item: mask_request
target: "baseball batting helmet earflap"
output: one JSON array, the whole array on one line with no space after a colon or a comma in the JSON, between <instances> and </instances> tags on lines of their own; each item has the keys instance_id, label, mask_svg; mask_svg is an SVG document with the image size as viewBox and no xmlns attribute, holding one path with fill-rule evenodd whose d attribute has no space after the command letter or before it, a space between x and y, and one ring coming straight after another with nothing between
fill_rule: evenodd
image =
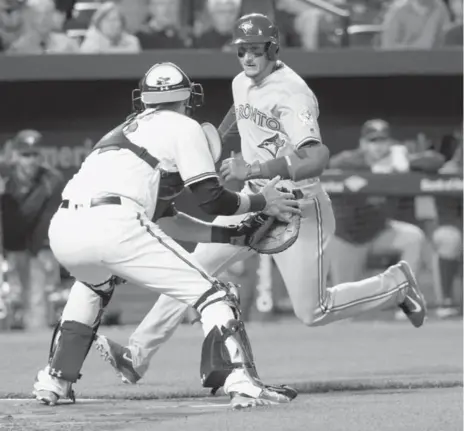
<instances>
[{"instance_id":1,"label":"baseball batting helmet earflap","mask_svg":"<svg viewBox=\"0 0 464 431\"><path fill-rule=\"evenodd\" d=\"M156 105L166 103L178 102L187 100L187 108L192 111L204 105L204 93L201 84L191 82L187 75L175 64L168 62L158 63L151 67L139 83L139 88L133 91L133 105L134 109L142 107L146 105Z\"/></svg>"},{"instance_id":2,"label":"baseball batting helmet earflap","mask_svg":"<svg viewBox=\"0 0 464 431\"><path fill-rule=\"evenodd\" d=\"M243 16L236 22L233 33L232 45L237 45L245 43L262 43L266 44L266 51L269 60L274 61L276 60L280 45L279 31L276 25L265 15L258 13L251 13Z\"/></svg>"}]
</instances>

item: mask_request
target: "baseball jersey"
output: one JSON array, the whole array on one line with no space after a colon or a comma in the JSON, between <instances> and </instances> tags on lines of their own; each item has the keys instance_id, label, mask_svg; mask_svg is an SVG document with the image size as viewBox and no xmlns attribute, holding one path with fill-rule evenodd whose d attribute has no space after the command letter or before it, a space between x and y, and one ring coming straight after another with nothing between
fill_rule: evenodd
<instances>
[{"instance_id":1,"label":"baseball jersey","mask_svg":"<svg viewBox=\"0 0 464 431\"><path fill-rule=\"evenodd\" d=\"M242 72L234 78L232 85L233 97L238 129L240 134L242 154L246 162L251 163L257 160L263 162L291 154L308 140L322 141L318 124L319 111L317 99L303 79L290 68L283 63L279 62L276 70L260 82L256 83ZM282 181L282 186L289 188L311 186L320 182L318 178L303 180L297 183L287 180ZM266 180L253 180L256 184L263 185Z\"/></svg>"},{"instance_id":2,"label":"baseball jersey","mask_svg":"<svg viewBox=\"0 0 464 431\"><path fill-rule=\"evenodd\" d=\"M63 193L63 198L76 201L110 195L123 196L136 202L144 208L148 217L152 217L156 208L160 183L160 171L178 172L185 186L187 186L210 177L217 177L214 163L207 140L198 122L184 115L172 111L164 110L158 111L150 108L137 116L122 130L126 137L134 144L145 149L160 162L156 170L127 149L109 150L105 149L93 151L86 159L77 174L69 181ZM113 131L102 138L102 140L111 140Z\"/></svg>"}]
</instances>

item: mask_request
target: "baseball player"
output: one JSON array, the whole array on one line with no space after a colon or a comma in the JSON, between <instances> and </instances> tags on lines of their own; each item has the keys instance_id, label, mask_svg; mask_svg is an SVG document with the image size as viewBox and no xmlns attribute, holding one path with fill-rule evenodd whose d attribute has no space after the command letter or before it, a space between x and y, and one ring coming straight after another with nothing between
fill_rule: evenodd
<instances>
[{"instance_id":1,"label":"baseball player","mask_svg":"<svg viewBox=\"0 0 464 431\"><path fill-rule=\"evenodd\" d=\"M62 397L75 398L71 386L79 379L83 363L97 331L103 310L110 300L114 288L122 279L173 297L199 311L205 336L202 349L201 376L205 386L224 387L234 408L289 402L292 397L285 389L265 386L258 378L233 285L222 283L208 274L188 253L151 221L156 208L161 177L173 176L172 186L179 180L190 188L202 206L212 212L219 207L227 214L240 214L258 210L274 216L298 211L293 195L275 190L276 178L259 193L237 193L224 189L219 183L206 135L201 126L187 115L196 107L201 106L203 98L201 86L192 83L184 72L173 63L160 63L153 66L142 80L140 97L145 109L130 118L103 137L83 163L79 171L68 183L63 192L63 200L50 225L49 234L51 248L60 263L76 278L60 322L54 332L47 366L38 373L34 389L36 399L46 404L54 404ZM210 238L227 242L238 233L226 227L208 225Z\"/></svg>"},{"instance_id":2,"label":"baseball player","mask_svg":"<svg viewBox=\"0 0 464 431\"><path fill-rule=\"evenodd\" d=\"M353 316L363 312L396 305L401 308L416 328L422 325L426 314L426 305L409 265L403 260L375 277L325 288L331 242L336 227L330 199L321 186L319 178L329 160L329 150L321 141L318 123L319 108L316 98L303 79L284 63L278 60L279 46L278 28L263 14L250 14L239 18L235 29L233 43L237 48L238 59L244 70L233 79L232 88L234 104L218 129L223 137L239 132L243 159L230 158L223 161L220 171L225 180L237 179L245 181L245 192L261 190L277 174L283 179L278 185L293 192L299 199L302 216L298 239L289 249L273 256L287 288L296 316L307 326L318 326ZM100 348L124 381L134 383L145 373L151 358L163 342L167 340L182 321L187 306L166 296L161 296L153 308L131 336L129 346L123 347L103 336ZM233 263L248 258L254 250L229 244L199 244L192 255L213 274L218 275ZM226 225L236 223L242 219L242 215L216 217L215 223Z\"/></svg>"}]
</instances>

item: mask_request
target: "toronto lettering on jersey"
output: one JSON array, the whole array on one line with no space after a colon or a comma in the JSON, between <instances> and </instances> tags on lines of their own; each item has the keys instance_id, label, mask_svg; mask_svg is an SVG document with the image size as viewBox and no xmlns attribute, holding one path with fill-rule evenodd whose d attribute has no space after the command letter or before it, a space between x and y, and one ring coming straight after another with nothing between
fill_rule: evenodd
<instances>
[{"instance_id":1,"label":"toronto lettering on jersey","mask_svg":"<svg viewBox=\"0 0 464 431\"><path fill-rule=\"evenodd\" d=\"M236 110L236 114L237 120L244 119L249 119L259 126L266 127L271 130L276 131L281 131L281 126L280 122L276 119L272 117L267 115L255 108L248 103L244 105L240 104Z\"/></svg>"}]
</instances>

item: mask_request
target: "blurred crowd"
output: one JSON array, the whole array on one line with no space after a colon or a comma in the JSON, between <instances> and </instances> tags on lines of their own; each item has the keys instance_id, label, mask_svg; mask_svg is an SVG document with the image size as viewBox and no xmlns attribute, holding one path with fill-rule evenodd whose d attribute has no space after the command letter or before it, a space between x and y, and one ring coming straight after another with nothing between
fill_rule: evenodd
<instances>
[{"instance_id":1,"label":"blurred crowd","mask_svg":"<svg viewBox=\"0 0 464 431\"><path fill-rule=\"evenodd\" d=\"M0 51L6 54L137 53L143 50L187 48L227 50L235 20L246 11L243 0L117 0L113 1L51 0L0 0ZM375 49L429 49L447 46L462 46L463 35L462 24L463 0L317 0L254 0L252 5L273 11L271 15L280 28L283 46L313 50L337 48L347 44L352 47L371 47ZM345 20L339 10L347 10L351 13L349 21ZM322 4L322 8L314 7L313 3Z\"/></svg>"},{"instance_id":2,"label":"blurred crowd","mask_svg":"<svg viewBox=\"0 0 464 431\"><path fill-rule=\"evenodd\" d=\"M334 285L361 280L370 264L379 261L373 265L387 266L401 259L406 260L416 274L422 274L426 270L431 276L433 288L433 303L438 304L437 317L450 317L462 312L462 300L456 301L456 279L462 279L462 222L462 199L453 197L413 197L349 195L332 195L333 205L337 228L334 243L334 252L331 257L331 280ZM441 142L434 142L421 133L414 139L403 142L396 140L390 124L382 119L374 119L366 122L361 128L358 147L333 155L329 163L329 169L353 172L369 172L383 174L418 172L425 174L462 174L462 150L463 146L462 127L458 128L452 135L444 137ZM397 317L402 318L404 314L398 313Z\"/></svg>"}]
</instances>

